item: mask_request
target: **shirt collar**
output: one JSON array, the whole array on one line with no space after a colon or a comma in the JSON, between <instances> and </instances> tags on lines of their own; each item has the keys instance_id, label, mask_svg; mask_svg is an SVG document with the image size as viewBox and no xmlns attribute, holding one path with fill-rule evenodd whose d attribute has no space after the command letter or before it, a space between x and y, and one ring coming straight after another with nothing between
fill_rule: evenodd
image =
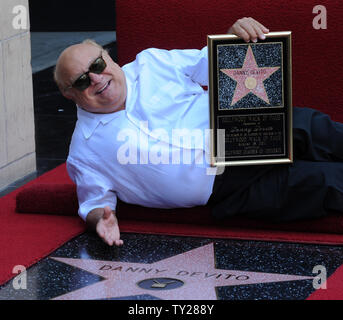
<instances>
[{"instance_id":1,"label":"shirt collar","mask_svg":"<svg viewBox=\"0 0 343 320\"><path fill-rule=\"evenodd\" d=\"M119 117L121 113L121 112L126 110L121 110L116 112L105 114L101 114L91 113L83 109L77 105L77 111L78 125L80 126L84 136L86 139L90 138L99 124L100 122L104 125L106 124L115 118Z\"/></svg>"}]
</instances>

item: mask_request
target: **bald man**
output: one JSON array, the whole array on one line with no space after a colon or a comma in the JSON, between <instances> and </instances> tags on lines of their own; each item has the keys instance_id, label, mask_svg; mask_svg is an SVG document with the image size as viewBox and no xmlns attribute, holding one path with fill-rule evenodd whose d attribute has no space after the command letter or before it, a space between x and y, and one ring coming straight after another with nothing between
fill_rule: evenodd
<instances>
[{"instance_id":1,"label":"bald man","mask_svg":"<svg viewBox=\"0 0 343 320\"><path fill-rule=\"evenodd\" d=\"M229 216L254 210L265 217L279 215L279 219L305 218L324 215L328 209L338 210L343 208L343 163L327 163L333 159L343 161L343 150L340 145L329 141L343 141L343 125L332 122L327 116L308 109L295 110L294 126L298 130L294 133L295 149L312 163L298 161L292 166L263 166L239 168L231 168L218 177L208 174L209 163L206 159L208 147L205 143L199 147L186 147L163 140L163 133L170 133L172 129L188 128L204 132L209 127L208 94L201 86L208 85L208 71L207 48L200 50L170 50L148 49L138 54L136 60L120 68L102 47L89 40L79 44L71 46L64 50L57 61L54 77L62 94L76 103L78 119L72 139L67 160L68 173L77 186L79 205L79 214L94 231L109 245L123 245L115 210L118 198L125 202L150 207L167 208L188 207L215 203L217 216ZM228 31L242 38L247 42L265 38L268 29L252 18L244 18L237 21ZM169 163L168 159L181 151L190 154L192 161L188 163ZM132 158L141 160L140 164L123 161L128 150L132 152L132 144L126 142L136 142ZM145 161L146 150L155 156L154 161ZM167 159L158 157L159 153L169 155ZM305 202L307 207L299 205Z\"/></svg>"},{"instance_id":2,"label":"bald man","mask_svg":"<svg viewBox=\"0 0 343 320\"><path fill-rule=\"evenodd\" d=\"M91 41L87 40L83 43L74 45L63 51L58 60L55 72L55 79L61 91L65 97L72 100L84 109L90 112L97 113L110 113L125 109L126 89L126 82L124 73L120 67L116 64L102 47ZM93 61L94 57L105 60L106 68L99 74L91 72L84 73L85 67L90 65ZM84 77L89 77L90 80L89 87L81 91L73 88L71 84L75 84L76 80L80 81L79 76Z\"/></svg>"}]
</instances>

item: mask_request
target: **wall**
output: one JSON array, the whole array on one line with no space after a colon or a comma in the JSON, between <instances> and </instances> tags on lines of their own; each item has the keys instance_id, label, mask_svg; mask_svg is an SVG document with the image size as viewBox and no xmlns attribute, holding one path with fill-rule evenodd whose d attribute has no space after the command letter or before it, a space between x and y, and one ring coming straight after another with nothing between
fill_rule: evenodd
<instances>
[{"instance_id":1,"label":"wall","mask_svg":"<svg viewBox=\"0 0 343 320\"><path fill-rule=\"evenodd\" d=\"M14 7L18 5L22 5L26 7L28 12L28 0L1 0L0 3L0 189L36 170L35 144L34 135L34 120L33 101L31 61L31 51L29 25L29 18L26 29L15 29L12 24L13 20L17 15L12 12Z\"/></svg>"}]
</instances>

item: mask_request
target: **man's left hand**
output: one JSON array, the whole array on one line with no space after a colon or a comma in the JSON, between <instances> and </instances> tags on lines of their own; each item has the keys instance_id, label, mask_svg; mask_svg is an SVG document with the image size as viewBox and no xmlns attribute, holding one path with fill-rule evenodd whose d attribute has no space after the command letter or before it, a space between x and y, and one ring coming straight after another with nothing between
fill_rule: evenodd
<instances>
[{"instance_id":1,"label":"man's left hand","mask_svg":"<svg viewBox=\"0 0 343 320\"><path fill-rule=\"evenodd\" d=\"M240 19L235 22L228 31L229 34L234 34L241 38L242 38L247 42L251 41L256 42L258 38L264 40L265 38L265 34L269 32L269 29L264 26L260 23L254 19L250 17L248 18L244 18Z\"/></svg>"}]
</instances>

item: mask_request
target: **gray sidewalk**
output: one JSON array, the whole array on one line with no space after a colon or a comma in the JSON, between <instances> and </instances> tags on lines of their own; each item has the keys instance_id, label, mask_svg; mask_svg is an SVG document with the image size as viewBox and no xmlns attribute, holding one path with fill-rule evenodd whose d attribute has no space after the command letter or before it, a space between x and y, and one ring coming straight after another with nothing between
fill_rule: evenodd
<instances>
[{"instance_id":1,"label":"gray sidewalk","mask_svg":"<svg viewBox=\"0 0 343 320\"><path fill-rule=\"evenodd\" d=\"M31 32L31 56L32 72L34 73L55 65L59 54L68 46L82 41L86 39L92 39L101 45L105 45L116 41L116 31L100 31L98 32Z\"/></svg>"}]
</instances>

